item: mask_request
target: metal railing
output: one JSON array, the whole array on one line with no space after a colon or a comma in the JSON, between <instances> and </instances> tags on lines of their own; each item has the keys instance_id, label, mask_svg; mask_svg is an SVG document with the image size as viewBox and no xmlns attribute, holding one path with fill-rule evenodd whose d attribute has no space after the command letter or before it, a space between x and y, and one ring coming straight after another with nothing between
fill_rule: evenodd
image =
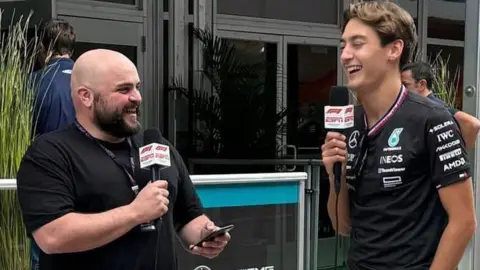
<instances>
[{"instance_id":1,"label":"metal railing","mask_svg":"<svg viewBox=\"0 0 480 270\"><path fill-rule=\"evenodd\" d=\"M320 208L320 184L322 180L321 175L323 164L322 160L318 159L210 159L194 158L188 160L189 168L190 172L193 174L197 165L244 165L252 166L257 165L271 165L276 167L289 166L297 166L300 170L303 166L303 171L307 173L307 180L305 184L305 189L306 193L305 204L305 263L306 269L316 270L318 265L318 252L319 222L318 215ZM340 244L343 246L343 239Z\"/></svg>"}]
</instances>

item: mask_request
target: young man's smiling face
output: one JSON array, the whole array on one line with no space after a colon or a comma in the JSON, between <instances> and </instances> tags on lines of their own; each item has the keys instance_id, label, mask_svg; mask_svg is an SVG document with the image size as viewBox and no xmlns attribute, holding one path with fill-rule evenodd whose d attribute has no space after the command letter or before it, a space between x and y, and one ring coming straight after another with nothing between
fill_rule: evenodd
<instances>
[{"instance_id":1,"label":"young man's smiling face","mask_svg":"<svg viewBox=\"0 0 480 270\"><path fill-rule=\"evenodd\" d=\"M347 86L351 89L357 90L373 88L394 68L399 72L398 63L395 67L393 60L398 60L401 55L401 48L398 47L398 41L390 43L382 47L381 41L375 29L356 18L352 18L347 24L342 35L341 44L342 51L341 54L341 63L347 75L348 81Z\"/></svg>"}]
</instances>

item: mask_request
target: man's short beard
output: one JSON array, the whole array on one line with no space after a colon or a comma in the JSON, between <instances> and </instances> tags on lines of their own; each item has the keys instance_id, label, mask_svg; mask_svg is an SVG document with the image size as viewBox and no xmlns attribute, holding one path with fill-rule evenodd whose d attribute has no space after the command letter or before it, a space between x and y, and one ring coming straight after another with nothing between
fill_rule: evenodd
<instances>
[{"instance_id":1,"label":"man's short beard","mask_svg":"<svg viewBox=\"0 0 480 270\"><path fill-rule=\"evenodd\" d=\"M95 94L94 105L94 120L97 127L108 134L117 138L123 138L132 136L138 133L141 129L141 124L137 121L137 125L133 127L128 125L124 119L124 116L130 108L137 106L135 105L133 104L124 108L120 110L118 109L112 112L108 112L108 107L105 101L99 94ZM141 118L140 117L140 110L138 106L137 109L137 119Z\"/></svg>"}]
</instances>

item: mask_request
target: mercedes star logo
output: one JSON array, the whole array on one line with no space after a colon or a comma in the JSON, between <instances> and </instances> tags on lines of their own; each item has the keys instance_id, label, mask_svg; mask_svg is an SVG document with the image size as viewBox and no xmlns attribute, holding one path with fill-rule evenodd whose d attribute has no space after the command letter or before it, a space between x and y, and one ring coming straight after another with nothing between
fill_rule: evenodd
<instances>
[{"instance_id":1,"label":"mercedes star logo","mask_svg":"<svg viewBox=\"0 0 480 270\"><path fill-rule=\"evenodd\" d=\"M348 144L351 149L356 148L358 143L358 139L360 135L360 132L357 130L355 130L350 136L348 140Z\"/></svg>"},{"instance_id":2,"label":"mercedes star logo","mask_svg":"<svg viewBox=\"0 0 480 270\"><path fill-rule=\"evenodd\" d=\"M202 265L201 266L197 266L194 270L211 270L208 266Z\"/></svg>"}]
</instances>

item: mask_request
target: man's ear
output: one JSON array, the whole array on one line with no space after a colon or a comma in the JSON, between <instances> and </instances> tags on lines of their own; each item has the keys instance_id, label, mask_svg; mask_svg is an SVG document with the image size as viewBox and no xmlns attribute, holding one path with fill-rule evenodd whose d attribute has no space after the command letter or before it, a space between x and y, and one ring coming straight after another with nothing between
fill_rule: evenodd
<instances>
[{"instance_id":1,"label":"man's ear","mask_svg":"<svg viewBox=\"0 0 480 270\"><path fill-rule=\"evenodd\" d=\"M426 90L427 88L427 83L425 79L423 79L418 82L420 85L422 91Z\"/></svg>"},{"instance_id":2,"label":"man's ear","mask_svg":"<svg viewBox=\"0 0 480 270\"><path fill-rule=\"evenodd\" d=\"M389 49L388 54L389 60L393 61L399 59L400 59L401 56L403 51L404 45L404 44L403 40L398 39L394 41L389 45Z\"/></svg>"},{"instance_id":3,"label":"man's ear","mask_svg":"<svg viewBox=\"0 0 480 270\"><path fill-rule=\"evenodd\" d=\"M93 106L94 99L94 95L93 91L85 87L79 87L76 91L76 93L81 102L83 103L85 107L89 108Z\"/></svg>"}]
</instances>

